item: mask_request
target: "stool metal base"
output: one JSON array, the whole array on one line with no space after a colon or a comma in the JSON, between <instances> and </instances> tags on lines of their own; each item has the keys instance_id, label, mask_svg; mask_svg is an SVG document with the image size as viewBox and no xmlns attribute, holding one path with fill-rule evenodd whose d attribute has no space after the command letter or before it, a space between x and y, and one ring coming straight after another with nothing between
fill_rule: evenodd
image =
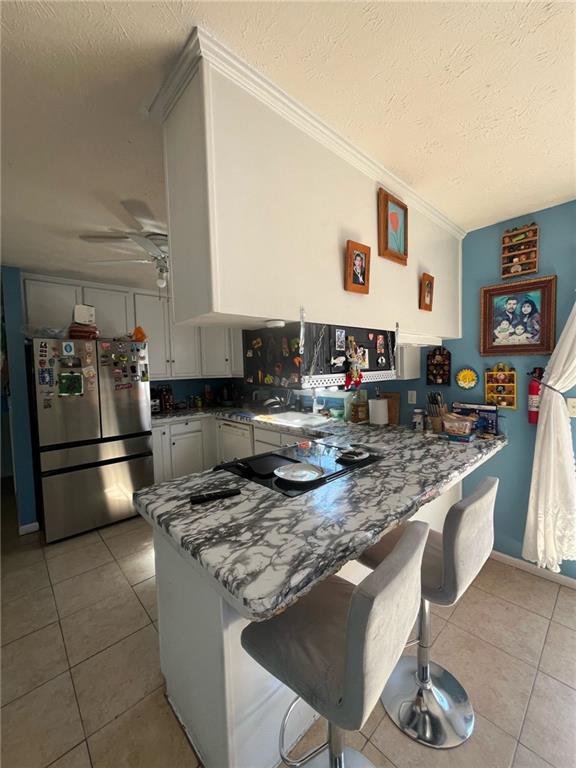
<instances>
[{"instance_id":1,"label":"stool metal base","mask_svg":"<svg viewBox=\"0 0 576 768\"><path fill-rule=\"evenodd\" d=\"M327 748L306 763L306 768L376 768L372 762L362 753L349 747L344 747L343 754L343 760L340 758L332 759Z\"/></svg>"},{"instance_id":2,"label":"stool metal base","mask_svg":"<svg viewBox=\"0 0 576 768\"><path fill-rule=\"evenodd\" d=\"M429 686L423 686L419 681L417 675L418 664L415 657L405 656L400 659L386 685L381 698L383 706L394 723L406 734L421 744L440 749L452 748L460 745L470 737L474 728L474 713L466 691L450 673L434 662L429 662L430 678Z\"/></svg>"}]
</instances>

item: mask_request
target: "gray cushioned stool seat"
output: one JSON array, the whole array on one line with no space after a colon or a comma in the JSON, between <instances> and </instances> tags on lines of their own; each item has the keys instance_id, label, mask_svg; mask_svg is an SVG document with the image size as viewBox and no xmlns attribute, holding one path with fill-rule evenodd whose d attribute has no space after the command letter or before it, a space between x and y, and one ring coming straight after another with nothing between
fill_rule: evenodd
<instances>
[{"instance_id":1,"label":"gray cushioned stool seat","mask_svg":"<svg viewBox=\"0 0 576 768\"><path fill-rule=\"evenodd\" d=\"M249 625L244 631L242 639L243 645L249 645L250 654L272 674L301 695L311 706L322 714L326 713L328 702L333 707L337 707L342 694L346 653L346 635L348 614L355 585L336 576L332 576L317 585L283 613L262 623Z\"/></svg>"},{"instance_id":2,"label":"gray cushioned stool seat","mask_svg":"<svg viewBox=\"0 0 576 768\"><path fill-rule=\"evenodd\" d=\"M247 625L242 634L242 645L265 669L288 686L318 712L340 729L355 730L362 726L376 704L384 684L399 658L418 612L420 600L420 568L428 527L425 523L416 522L408 525L393 552L357 586L337 577L331 577L321 582L283 613L268 620Z\"/></svg>"},{"instance_id":3,"label":"gray cushioned stool seat","mask_svg":"<svg viewBox=\"0 0 576 768\"><path fill-rule=\"evenodd\" d=\"M493 544L493 518L498 482L497 478L484 478L472 493L450 508L445 520L442 535L431 530L424 552L422 564L422 603L420 611L418 649L417 657L403 656L384 688L382 702L393 722L405 733L422 744L439 749L446 749L460 745L472 734L474 726L474 712L466 692L457 679L441 666L430 660L431 635L430 604L453 605L461 596L476 577L490 554ZM377 568L389 555L403 535L404 525L400 525L363 553L359 560L368 567Z\"/></svg>"},{"instance_id":4,"label":"gray cushioned stool seat","mask_svg":"<svg viewBox=\"0 0 576 768\"><path fill-rule=\"evenodd\" d=\"M442 534L430 530L424 553L422 564L422 598L436 604L448 606L455 604L478 574L492 550L494 538L493 529L493 515L498 483L498 479L489 477L482 480L472 493L451 507L446 517ZM358 559L370 568L376 568L381 561L387 557L403 534L406 525L400 525L382 538L378 543L365 551Z\"/></svg>"}]
</instances>

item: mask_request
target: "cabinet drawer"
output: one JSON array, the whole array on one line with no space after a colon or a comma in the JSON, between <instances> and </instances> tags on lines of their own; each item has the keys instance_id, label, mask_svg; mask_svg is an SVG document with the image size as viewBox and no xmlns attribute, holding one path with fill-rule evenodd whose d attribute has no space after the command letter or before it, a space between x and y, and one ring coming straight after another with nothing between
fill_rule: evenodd
<instances>
[{"instance_id":1,"label":"cabinet drawer","mask_svg":"<svg viewBox=\"0 0 576 768\"><path fill-rule=\"evenodd\" d=\"M255 427L254 430L254 438L255 440L275 446L281 446L281 436L279 432L264 429Z\"/></svg>"},{"instance_id":2,"label":"cabinet drawer","mask_svg":"<svg viewBox=\"0 0 576 768\"><path fill-rule=\"evenodd\" d=\"M178 422L170 426L170 430L172 436L194 432L202 432L202 420L190 420L188 421Z\"/></svg>"}]
</instances>

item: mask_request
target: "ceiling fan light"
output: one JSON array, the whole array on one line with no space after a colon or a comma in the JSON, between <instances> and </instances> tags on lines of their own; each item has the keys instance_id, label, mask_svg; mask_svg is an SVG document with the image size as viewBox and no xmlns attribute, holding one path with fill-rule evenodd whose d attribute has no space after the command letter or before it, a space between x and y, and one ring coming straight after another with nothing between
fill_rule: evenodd
<instances>
[{"instance_id":1,"label":"ceiling fan light","mask_svg":"<svg viewBox=\"0 0 576 768\"><path fill-rule=\"evenodd\" d=\"M162 288L166 287L167 283L167 282L166 278L164 274L160 274L156 281L156 285L160 288Z\"/></svg>"}]
</instances>

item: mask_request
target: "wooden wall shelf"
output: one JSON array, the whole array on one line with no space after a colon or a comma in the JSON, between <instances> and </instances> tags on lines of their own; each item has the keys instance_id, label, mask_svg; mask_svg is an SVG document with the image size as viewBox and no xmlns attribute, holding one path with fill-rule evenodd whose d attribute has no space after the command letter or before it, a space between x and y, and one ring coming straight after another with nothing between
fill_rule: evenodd
<instances>
[{"instance_id":1,"label":"wooden wall shelf","mask_svg":"<svg viewBox=\"0 0 576 768\"><path fill-rule=\"evenodd\" d=\"M507 230L502 234L501 275L502 279L518 277L538 272L538 265L539 229L537 224L533 223L523 227Z\"/></svg>"}]
</instances>

